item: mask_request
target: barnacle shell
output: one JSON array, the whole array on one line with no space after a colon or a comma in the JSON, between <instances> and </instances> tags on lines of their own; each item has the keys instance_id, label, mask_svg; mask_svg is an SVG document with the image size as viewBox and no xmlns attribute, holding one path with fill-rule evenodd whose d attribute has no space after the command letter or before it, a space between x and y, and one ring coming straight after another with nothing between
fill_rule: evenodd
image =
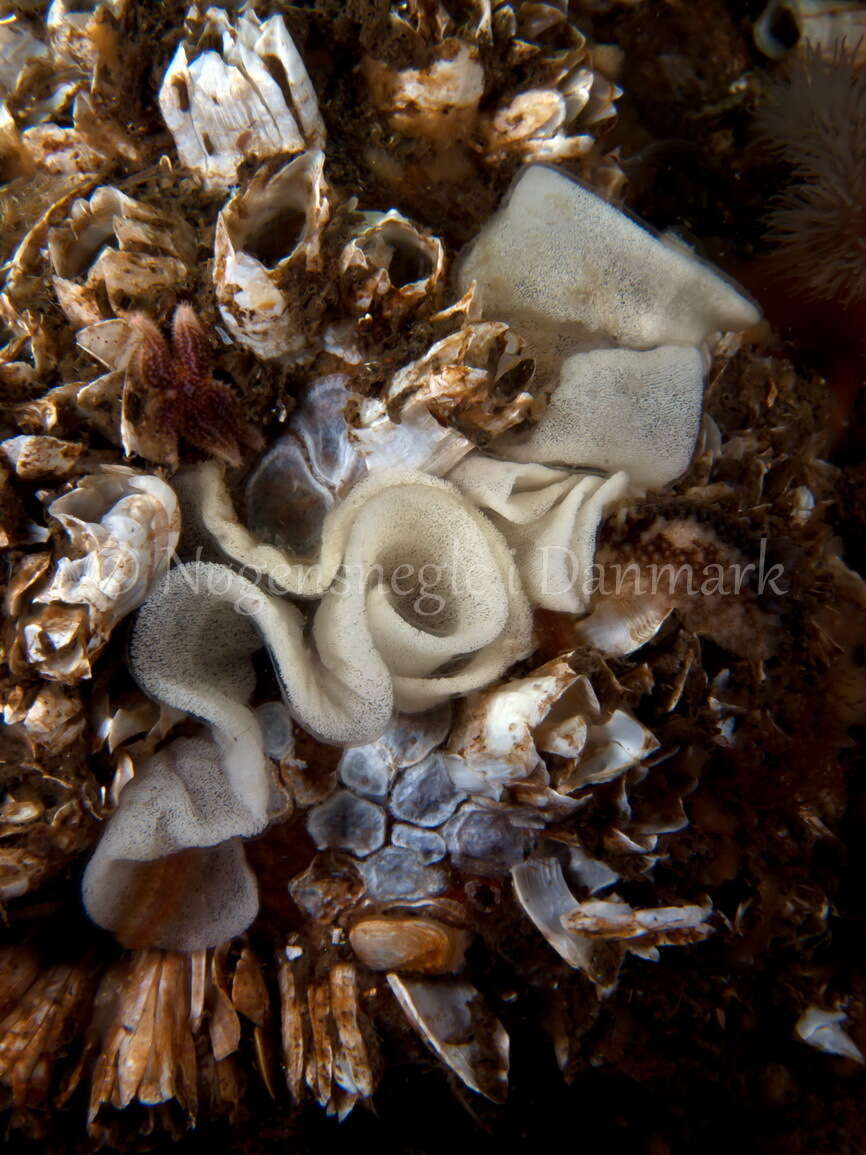
<instances>
[{"instance_id":1,"label":"barnacle shell","mask_svg":"<svg viewBox=\"0 0 866 1155\"><path fill-rule=\"evenodd\" d=\"M364 918L353 926L349 934L350 944L361 961L373 971L395 971L436 974L460 971L471 936L465 931L429 918L407 918Z\"/></svg>"},{"instance_id":2,"label":"barnacle shell","mask_svg":"<svg viewBox=\"0 0 866 1155\"><path fill-rule=\"evenodd\" d=\"M220 312L229 331L242 344L264 359L302 352L312 339L306 332L300 306L309 289L292 291L296 278L319 270L321 234L331 212L323 171L324 153L312 150L272 173L262 169L245 190L229 200L216 221L214 280Z\"/></svg>"},{"instance_id":3,"label":"barnacle shell","mask_svg":"<svg viewBox=\"0 0 866 1155\"><path fill-rule=\"evenodd\" d=\"M48 52L45 44L32 35L26 24L18 17L14 15L5 17L0 25L0 97L4 97L15 90L21 72L27 62Z\"/></svg>"},{"instance_id":4,"label":"barnacle shell","mask_svg":"<svg viewBox=\"0 0 866 1155\"><path fill-rule=\"evenodd\" d=\"M366 856L381 847L385 839L386 814L379 806L346 790L337 790L325 801L308 812L306 823L308 832L319 849L329 848L346 850L359 857Z\"/></svg>"},{"instance_id":5,"label":"barnacle shell","mask_svg":"<svg viewBox=\"0 0 866 1155\"><path fill-rule=\"evenodd\" d=\"M50 436L36 436L22 435L0 442L0 453L18 477L29 480L65 479L74 472L85 450L83 445L61 440Z\"/></svg>"},{"instance_id":6,"label":"barnacle shell","mask_svg":"<svg viewBox=\"0 0 866 1155\"><path fill-rule=\"evenodd\" d=\"M224 11L211 7L206 13L207 31L222 33L222 53L209 50L189 58L190 46L182 42L166 72L159 95L160 108L183 163L201 177L206 187L224 189L236 183L239 166L249 158L263 159L275 155L290 155L324 144L325 132L314 90L301 58L279 14L261 22L252 10L244 11L233 25Z\"/></svg>"},{"instance_id":7,"label":"barnacle shell","mask_svg":"<svg viewBox=\"0 0 866 1155\"><path fill-rule=\"evenodd\" d=\"M8 699L4 707L3 720L8 725L17 725L29 741L36 747L47 749L54 753L69 747L84 731L86 724L81 702L64 687L50 682L40 688L25 709L23 703L14 705ZM40 807L37 817L41 815L42 807ZM7 820L5 806L3 816Z\"/></svg>"},{"instance_id":8,"label":"barnacle shell","mask_svg":"<svg viewBox=\"0 0 866 1155\"><path fill-rule=\"evenodd\" d=\"M53 284L62 308L76 328L94 324L103 319L103 293L115 314L146 306L157 308L173 301L175 292L186 276L195 259L195 238L189 225L181 219L169 220L111 186L100 186L87 198L74 201L63 224L48 230L48 251L54 273Z\"/></svg>"},{"instance_id":9,"label":"barnacle shell","mask_svg":"<svg viewBox=\"0 0 866 1155\"><path fill-rule=\"evenodd\" d=\"M544 827L546 819L540 809L531 809L480 797L464 803L443 829L443 835L453 863L470 873L493 875L506 874L511 867L524 860L536 833Z\"/></svg>"},{"instance_id":10,"label":"barnacle shell","mask_svg":"<svg viewBox=\"0 0 866 1155\"><path fill-rule=\"evenodd\" d=\"M33 599L37 602L89 606L93 612L93 625L106 635L118 621L144 601L152 587L167 569L179 537L180 519L176 497L170 487L158 478L120 466L104 466L102 472L82 478L75 488L51 503L47 511L61 523L68 537L70 552L84 556L60 558L48 587Z\"/></svg>"},{"instance_id":11,"label":"barnacle shell","mask_svg":"<svg viewBox=\"0 0 866 1155\"><path fill-rule=\"evenodd\" d=\"M428 712L409 716L398 715L392 724L374 743L351 747L344 752L338 765L338 774L344 785L358 794L380 800L388 794L391 782L398 772L421 763L444 740L450 727L451 711L447 704Z\"/></svg>"},{"instance_id":12,"label":"barnacle shell","mask_svg":"<svg viewBox=\"0 0 866 1155\"><path fill-rule=\"evenodd\" d=\"M521 390L506 403L496 406L490 404L505 374L523 360L523 342L505 323L491 322L469 322L447 337L433 344L423 356L403 367L394 374L385 395L385 401L391 409L401 405L423 405L442 421L449 419L475 427L492 436L502 433L525 418L535 403L532 393Z\"/></svg>"},{"instance_id":13,"label":"barnacle shell","mask_svg":"<svg viewBox=\"0 0 866 1155\"><path fill-rule=\"evenodd\" d=\"M404 978L391 972L387 977L389 986L409 1020L432 1051L449 1066L468 1087L496 1102L502 1101L506 1093L509 1059L509 1040L505 1029L486 1007L480 994L472 985L463 980L431 982L427 980Z\"/></svg>"},{"instance_id":14,"label":"barnacle shell","mask_svg":"<svg viewBox=\"0 0 866 1155\"><path fill-rule=\"evenodd\" d=\"M641 597L627 597L600 599L587 617L578 624L577 632L580 639L606 655L617 656L630 654L654 638L673 610L668 599L648 594Z\"/></svg>"},{"instance_id":15,"label":"barnacle shell","mask_svg":"<svg viewBox=\"0 0 866 1155\"><path fill-rule=\"evenodd\" d=\"M796 1023L795 1032L798 1038L825 1053L841 1056L862 1064L866 1062L860 1049L841 1026L849 1020L844 1010L827 1011L815 1006L809 1006Z\"/></svg>"},{"instance_id":16,"label":"barnacle shell","mask_svg":"<svg viewBox=\"0 0 866 1155\"><path fill-rule=\"evenodd\" d=\"M554 858L531 859L512 868L512 876L515 894L520 905L537 928L562 958L571 966L584 972L602 991L611 989L615 983L619 959L611 952L596 948L590 939L567 927L563 918L577 908L578 904L567 884L559 862Z\"/></svg>"},{"instance_id":17,"label":"barnacle shell","mask_svg":"<svg viewBox=\"0 0 866 1155\"><path fill-rule=\"evenodd\" d=\"M411 468L436 476L444 476L459 461L474 449L474 444L451 426L442 426L423 403L407 402L400 413L400 421L396 422L388 415L387 406L381 399L365 398L359 408L359 425L353 428L352 437L370 473L384 469Z\"/></svg>"},{"instance_id":18,"label":"barnacle shell","mask_svg":"<svg viewBox=\"0 0 866 1155\"><path fill-rule=\"evenodd\" d=\"M394 130L408 136L417 136L442 141L465 135L471 130L484 89L484 72L476 46L456 38L449 38L436 47L433 61L426 68L397 70L371 56L365 56L361 63L361 72L368 86L373 103L388 119Z\"/></svg>"},{"instance_id":19,"label":"barnacle shell","mask_svg":"<svg viewBox=\"0 0 866 1155\"><path fill-rule=\"evenodd\" d=\"M351 440L344 412L349 396L344 375L332 375L312 382L300 406L292 414L284 433L264 454L248 479L245 489L246 522L252 533L301 557L314 557L319 548L325 516L363 473L363 462Z\"/></svg>"},{"instance_id":20,"label":"barnacle shell","mask_svg":"<svg viewBox=\"0 0 866 1155\"><path fill-rule=\"evenodd\" d=\"M447 889L448 873L427 863L428 856L423 856L414 849L387 846L358 863L366 884L367 898L381 902L412 901L440 894Z\"/></svg>"},{"instance_id":21,"label":"barnacle shell","mask_svg":"<svg viewBox=\"0 0 866 1155\"><path fill-rule=\"evenodd\" d=\"M387 213L364 213L340 255L340 272L347 285L346 300L351 312L361 314L374 310L385 312L396 321L414 306L433 294L443 279L445 268L444 246L439 239L425 234L393 208Z\"/></svg>"},{"instance_id":22,"label":"barnacle shell","mask_svg":"<svg viewBox=\"0 0 866 1155\"><path fill-rule=\"evenodd\" d=\"M350 962L338 963L320 977L307 981L302 948L290 942L279 957L280 1018L283 1063L290 1092L296 1101L300 1101L305 1082L322 1106L343 1120L360 1098L371 1095L375 1087L374 1065L376 1060L375 1041L365 1022L360 1006L356 967Z\"/></svg>"},{"instance_id":23,"label":"barnacle shell","mask_svg":"<svg viewBox=\"0 0 866 1155\"><path fill-rule=\"evenodd\" d=\"M586 53L584 38L572 27L574 41L572 49L548 55L540 72L549 86L522 91L497 110L484 124L486 160L496 163L503 154L511 153L526 161L559 161L586 157L593 151L597 137L616 117L615 103L622 91L593 66L592 56ZM560 20L564 14L556 12Z\"/></svg>"},{"instance_id":24,"label":"barnacle shell","mask_svg":"<svg viewBox=\"0 0 866 1155\"><path fill-rule=\"evenodd\" d=\"M627 769L640 763L660 746L655 736L635 718L624 710L614 710L611 716L592 719L587 730L586 740L582 747L580 757L557 779L557 790L568 793L588 784L609 781L622 775Z\"/></svg>"},{"instance_id":25,"label":"barnacle shell","mask_svg":"<svg viewBox=\"0 0 866 1155\"><path fill-rule=\"evenodd\" d=\"M578 677L564 659L558 659L534 671L530 677L507 682L471 696L462 704L448 741L449 768L454 782L476 795L484 794L497 799L509 783L530 777L541 761L535 744L534 731L546 718L554 704Z\"/></svg>"},{"instance_id":26,"label":"barnacle shell","mask_svg":"<svg viewBox=\"0 0 866 1155\"><path fill-rule=\"evenodd\" d=\"M710 932L704 923L712 907L695 905L646 909L634 909L613 893L604 899L590 899L578 904L575 908L561 917L563 927L589 937L629 942L629 949L639 948L644 957L651 957L644 950L654 951L669 935L675 940L678 935L698 932L695 937L702 937ZM636 939L652 939L651 945L631 942Z\"/></svg>"}]
</instances>

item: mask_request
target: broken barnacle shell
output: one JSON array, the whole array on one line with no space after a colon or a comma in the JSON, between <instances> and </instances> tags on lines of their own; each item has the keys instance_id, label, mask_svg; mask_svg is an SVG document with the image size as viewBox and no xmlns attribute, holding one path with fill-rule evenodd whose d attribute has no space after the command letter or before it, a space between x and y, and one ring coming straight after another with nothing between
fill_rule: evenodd
<instances>
[{"instance_id":1,"label":"broken barnacle shell","mask_svg":"<svg viewBox=\"0 0 866 1155\"><path fill-rule=\"evenodd\" d=\"M346 306L353 315L375 314L387 317L390 323L397 323L425 300L432 307L444 277L445 265L444 246L439 239L423 232L393 208L387 213L363 213L340 255L339 268L344 287L343 295Z\"/></svg>"},{"instance_id":2,"label":"broken barnacle shell","mask_svg":"<svg viewBox=\"0 0 866 1155\"><path fill-rule=\"evenodd\" d=\"M550 5L524 5L523 8L546 8L557 15L556 24L566 25L571 43L568 47L554 51L542 51L534 73L537 87L519 92L509 101L500 105L483 123L484 156L488 163L501 163L502 156L510 154L523 160L556 162L588 158L596 149L596 139L611 127L616 117L616 101L622 92L599 68L581 33L572 24L566 24L566 14Z\"/></svg>"},{"instance_id":3,"label":"broken barnacle shell","mask_svg":"<svg viewBox=\"0 0 866 1155\"><path fill-rule=\"evenodd\" d=\"M195 261L196 244L192 228L182 219L168 219L112 186L100 186L87 198L74 201L64 222L48 231L48 252L54 275L53 284L62 308L76 329L107 319L110 315L145 308L158 312L174 303L176 293Z\"/></svg>"},{"instance_id":4,"label":"broken barnacle shell","mask_svg":"<svg viewBox=\"0 0 866 1155\"><path fill-rule=\"evenodd\" d=\"M122 17L128 5L128 0L51 0L45 16L45 25L55 58L64 63L76 63L96 72L107 64L108 56L116 51L118 38L116 21Z\"/></svg>"},{"instance_id":5,"label":"broken barnacle shell","mask_svg":"<svg viewBox=\"0 0 866 1155\"><path fill-rule=\"evenodd\" d=\"M239 167L248 160L295 154L324 145L325 131L310 78L280 14L261 22L252 9L245 9L234 23L223 9L208 8L201 37L221 37L221 52L209 50L198 52L186 42L180 44L164 76L159 95L161 113L174 138L181 161L201 178L206 188L225 189L237 183Z\"/></svg>"},{"instance_id":6,"label":"broken barnacle shell","mask_svg":"<svg viewBox=\"0 0 866 1155\"><path fill-rule=\"evenodd\" d=\"M64 0L53 0L44 17L45 42L35 40L14 15L3 20L3 54L9 58L0 81L0 122L1 150L14 157L13 170L20 176L29 176L34 168L53 174L93 173L118 160L140 162L139 148L133 138L104 110L102 98L109 79L116 80L119 51L118 27L109 9L119 10L120 4L77 5L75 10Z\"/></svg>"},{"instance_id":7,"label":"broken barnacle shell","mask_svg":"<svg viewBox=\"0 0 866 1155\"><path fill-rule=\"evenodd\" d=\"M546 817L539 809L512 805L482 797L465 802L445 825L442 831L452 862L466 872L487 875L507 874L508 870L525 859L531 848L535 833L544 828Z\"/></svg>"},{"instance_id":8,"label":"broken barnacle shell","mask_svg":"<svg viewBox=\"0 0 866 1155\"><path fill-rule=\"evenodd\" d=\"M503 1102L506 1093L509 1062L509 1038L503 1026L487 1007L478 991L467 981L460 979L436 981L406 978L390 972L387 977L389 986L407 1017L428 1047L471 1089L496 1102Z\"/></svg>"},{"instance_id":9,"label":"broken barnacle shell","mask_svg":"<svg viewBox=\"0 0 866 1155\"><path fill-rule=\"evenodd\" d=\"M307 831L319 849L330 849L347 851L359 857L364 857L381 847L385 839L386 816L381 807L346 790L337 790L325 801L311 809L306 816Z\"/></svg>"},{"instance_id":10,"label":"broken barnacle shell","mask_svg":"<svg viewBox=\"0 0 866 1155\"><path fill-rule=\"evenodd\" d=\"M848 1014L842 1009L827 1011L811 1004L799 1018L795 1026L796 1036L809 1045L827 1054L837 1055L862 1064L866 1063L862 1052L841 1025L848 1021Z\"/></svg>"},{"instance_id":11,"label":"broken barnacle shell","mask_svg":"<svg viewBox=\"0 0 866 1155\"><path fill-rule=\"evenodd\" d=\"M454 784L473 795L474 804L483 798L499 801L507 789L519 798L524 786L532 787L541 771L542 783L548 779L543 754L555 755L558 760L554 783L557 794L569 794L586 785L613 780L657 750L660 743L637 719L624 709L603 710L587 676L577 675L564 658L558 658L536 669L524 678L504 682L467 698L461 706L446 747L446 762Z\"/></svg>"},{"instance_id":12,"label":"broken barnacle shell","mask_svg":"<svg viewBox=\"0 0 866 1155\"><path fill-rule=\"evenodd\" d=\"M569 965L584 972L596 986L600 994L607 994L615 987L620 966L626 953L632 953L650 961L658 961L658 947L702 941L712 931L706 920L712 912L712 904L644 909L634 909L614 893L603 899L590 898L582 902L577 900L568 886L560 862L554 858L538 858L513 867L512 876L517 901L549 943Z\"/></svg>"},{"instance_id":13,"label":"broken barnacle shell","mask_svg":"<svg viewBox=\"0 0 866 1155\"><path fill-rule=\"evenodd\" d=\"M11 14L4 18L0 31L0 94L5 95L13 91L22 68L28 61L44 54L47 50L45 44L33 35L29 25L19 16Z\"/></svg>"},{"instance_id":14,"label":"broken barnacle shell","mask_svg":"<svg viewBox=\"0 0 866 1155\"><path fill-rule=\"evenodd\" d=\"M554 858L534 858L514 866L511 872L515 894L519 904L531 921L565 962L586 974L602 994L614 989L622 957L622 950L617 946L595 941L567 927L563 918L578 907L578 903L568 886L560 862Z\"/></svg>"},{"instance_id":15,"label":"broken barnacle shell","mask_svg":"<svg viewBox=\"0 0 866 1155\"><path fill-rule=\"evenodd\" d=\"M387 846L377 851L357 864L366 884L366 894L369 899L380 902L410 901L443 893L448 886L448 874L439 867L428 864L424 857L413 848L402 848L398 846Z\"/></svg>"},{"instance_id":16,"label":"broken barnacle shell","mask_svg":"<svg viewBox=\"0 0 866 1155\"><path fill-rule=\"evenodd\" d=\"M51 436L21 435L0 442L0 454L17 477L27 480L63 480L78 471L80 461L86 450L82 444L61 440Z\"/></svg>"},{"instance_id":17,"label":"broken barnacle shell","mask_svg":"<svg viewBox=\"0 0 866 1155\"><path fill-rule=\"evenodd\" d=\"M434 476L443 476L467 454L474 450L474 444L450 425L441 425L423 403L406 402L399 414L399 422L389 417L387 404L379 398L364 398L359 407L357 425L352 428L351 435L370 473L385 469L406 468L417 469Z\"/></svg>"},{"instance_id":18,"label":"broken barnacle shell","mask_svg":"<svg viewBox=\"0 0 866 1155\"><path fill-rule=\"evenodd\" d=\"M343 1120L360 1099L370 1096L375 1088L376 1049L374 1036L361 1009L357 969L352 962L340 962L315 977L308 973L302 947L291 941L280 953L278 971L283 1065L289 1090L295 1102L300 1102L306 1085L327 1112Z\"/></svg>"},{"instance_id":19,"label":"broken barnacle shell","mask_svg":"<svg viewBox=\"0 0 866 1155\"><path fill-rule=\"evenodd\" d=\"M3 722L24 737L32 747L56 753L68 748L83 734L87 723L81 702L77 696L67 688L55 683L43 684L35 694L22 695L20 700L7 699L3 709ZM0 821L8 821L4 807ZM40 816L43 809L40 805L39 812Z\"/></svg>"},{"instance_id":20,"label":"broken barnacle shell","mask_svg":"<svg viewBox=\"0 0 866 1155\"><path fill-rule=\"evenodd\" d=\"M612 893L603 899L590 899L578 904L561 918L563 927L589 938L596 938L627 943L628 950L652 961L657 961L659 946L701 941L712 931L705 921L712 911L711 903L703 906L689 905L641 909L635 909Z\"/></svg>"},{"instance_id":21,"label":"broken barnacle shell","mask_svg":"<svg viewBox=\"0 0 866 1155\"><path fill-rule=\"evenodd\" d=\"M43 683L35 689L18 686L4 696L2 717L4 797L0 810L0 901L5 902L32 893L48 882L63 875L92 844L94 833L92 807L97 785L82 759L87 744L82 741L85 719L78 694L52 683ZM64 780L45 770L46 760L62 756L65 765L80 766L74 775L68 774Z\"/></svg>"},{"instance_id":22,"label":"broken barnacle shell","mask_svg":"<svg viewBox=\"0 0 866 1155\"><path fill-rule=\"evenodd\" d=\"M401 406L422 405L444 424L453 424L489 437L503 433L529 416L536 407L535 395L520 386L531 376L532 367L523 355L523 342L505 323L491 322L471 322L436 343L421 357L398 370L389 383L383 398L390 412L399 412Z\"/></svg>"},{"instance_id":23,"label":"broken barnacle shell","mask_svg":"<svg viewBox=\"0 0 866 1155\"><path fill-rule=\"evenodd\" d=\"M447 853L447 846L442 836L435 831L415 826L405 823L396 823L392 826L391 835L391 842L392 846L402 849L413 851L426 866L441 861Z\"/></svg>"},{"instance_id":24,"label":"broken barnacle shell","mask_svg":"<svg viewBox=\"0 0 866 1155\"><path fill-rule=\"evenodd\" d=\"M635 597L601 598L592 607L591 613L577 625L578 637L607 656L621 656L633 653L655 637L672 612L672 607L668 599L658 595L649 594L639 598Z\"/></svg>"},{"instance_id":25,"label":"broken barnacle shell","mask_svg":"<svg viewBox=\"0 0 866 1155\"><path fill-rule=\"evenodd\" d=\"M91 665L117 623L146 599L152 586L167 569L179 535L179 513L173 490L159 479L121 466L103 466L102 471L82 478L76 487L50 504L47 511L61 523L66 535L65 556L60 556L49 573L45 554L20 566L8 591L17 616L15 640L10 657L14 668L23 673L28 667L48 678L71 683L90 675Z\"/></svg>"},{"instance_id":26,"label":"broken barnacle shell","mask_svg":"<svg viewBox=\"0 0 866 1155\"><path fill-rule=\"evenodd\" d=\"M373 971L391 971L432 974L454 973L462 968L466 950L472 938L467 931L430 918L389 916L378 918L363 918L353 925L349 933L349 941L356 955L363 964Z\"/></svg>"},{"instance_id":27,"label":"broken barnacle shell","mask_svg":"<svg viewBox=\"0 0 866 1155\"><path fill-rule=\"evenodd\" d=\"M4 1100L18 1110L28 1110L44 1101L57 1082L57 1060L71 1038L83 1030L87 1020L87 1007L91 1005L98 972L97 956L91 949L72 959L62 958L51 960L42 952L27 946L11 945L3 948L0 958L0 1083L4 1090Z\"/></svg>"},{"instance_id":28,"label":"broken barnacle shell","mask_svg":"<svg viewBox=\"0 0 866 1155\"><path fill-rule=\"evenodd\" d=\"M372 744L349 747L343 754L338 765L338 775L343 784L355 793L381 801L388 793L391 783L399 771L412 767L425 760L445 738L449 730L451 715L451 707L447 704L428 712L410 716L397 716L389 728Z\"/></svg>"},{"instance_id":29,"label":"broken barnacle shell","mask_svg":"<svg viewBox=\"0 0 866 1155\"><path fill-rule=\"evenodd\" d=\"M153 1114L147 1124L155 1127L159 1109L174 1105L187 1125L195 1118L198 1105L197 1077L200 1073L194 1036L198 1027L195 1004L198 970L196 956L148 949L126 953L105 971L94 998L100 1030L94 1025L88 1032L88 1042L98 1056L91 1083L88 1110L88 1129L93 1136L110 1135L109 1120L114 1113L135 1103ZM207 1071L207 1058L202 1057L202 1067Z\"/></svg>"},{"instance_id":30,"label":"broken barnacle shell","mask_svg":"<svg viewBox=\"0 0 866 1155\"><path fill-rule=\"evenodd\" d=\"M415 765L401 770L391 790L389 806L392 815L403 822L422 827L438 827L449 818L465 796L454 784L449 773L447 762L438 751L434 751Z\"/></svg>"},{"instance_id":31,"label":"broken barnacle shell","mask_svg":"<svg viewBox=\"0 0 866 1155\"><path fill-rule=\"evenodd\" d=\"M459 19L444 5L436 4L429 15L419 14L420 5L392 12L391 20L400 30L402 44L416 46L400 62L367 54L360 65L368 100L400 147L386 158L375 148L368 150L368 164L395 184L399 175L421 183L422 166L429 166L430 146L444 158L437 170L454 172L456 180L479 158L485 164L496 168L518 159L579 160L584 174L592 177L607 159L612 172L604 187L615 193L625 180L613 158L602 157L596 139L612 126L620 91L608 77L616 60L611 50L593 49L562 8L556 5L523 4L521 10L532 14L521 17L508 5L477 4L461 10ZM497 88L502 95L490 106L490 50L498 54ZM426 145L423 155L416 145L420 140ZM413 66L418 58L426 61L422 67Z\"/></svg>"},{"instance_id":32,"label":"broken barnacle shell","mask_svg":"<svg viewBox=\"0 0 866 1155\"><path fill-rule=\"evenodd\" d=\"M82 885L84 906L95 922L108 929L127 947L158 946L168 950L193 951L212 947L243 932L256 915L258 902L255 878L245 860L239 838L261 832L262 817L246 809L245 800L236 795L220 761L219 749L210 739L178 739L145 762L121 792L119 802L86 869Z\"/></svg>"},{"instance_id":33,"label":"broken barnacle shell","mask_svg":"<svg viewBox=\"0 0 866 1155\"><path fill-rule=\"evenodd\" d=\"M504 324L466 322L460 329L433 344L424 355L397 370L381 398L363 398L351 434L371 472L391 468L413 468L441 477L473 450L476 440L486 441L534 415L539 403L533 392L524 387L532 376L532 362L522 357L522 342Z\"/></svg>"},{"instance_id":34,"label":"broken barnacle shell","mask_svg":"<svg viewBox=\"0 0 866 1155\"><path fill-rule=\"evenodd\" d=\"M536 746L534 732L546 719L554 704L578 677L565 660L559 658L537 669L529 677L505 682L470 696L462 702L449 737L445 756L452 779L457 785L476 796L484 795L498 800L509 784L529 778L539 766L541 758Z\"/></svg>"},{"instance_id":35,"label":"broken barnacle shell","mask_svg":"<svg viewBox=\"0 0 866 1155\"><path fill-rule=\"evenodd\" d=\"M229 200L216 219L214 281L219 310L226 327L235 339L264 359L313 352L312 322L304 316L312 298L309 277L321 270L321 236L330 214L329 196L323 173L324 153L307 152L275 171L261 169L247 187Z\"/></svg>"},{"instance_id":36,"label":"broken barnacle shell","mask_svg":"<svg viewBox=\"0 0 866 1155\"><path fill-rule=\"evenodd\" d=\"M587 718L586 737L578 757L571 760L568 767L556 777L556 789L564 793L571 793L587 785L611 781L642 762L659 748L660 743L652 733L627 711L616 708L607 718L602 714Z\"/></svg>"},{"instance_id":37,"label":"broken barnacle shell","mask_svg":"<svg viewBox=\"0 0 866 1155\"><path fill-rule=\"evenodd\" d=\"M433 48L431 63L422 68L395 69L370 54L362 58L360 70L368 90L369 99L395 132L411 138L419 137L444 143L456 138L468 138L475 124L479 105L484 91L485 75L477 47L459 38L447 38Z\"/></svg>"},{"instance_id":38,"label":"broken barnacle shell","mask_svg":"<svg viewBox=\"0 0 866 1155\"><path fill-rule=\"evenodd\" d=\"M700 506L672 509L669 516L638 517L639 531L626 510L612 520L608 541L598 550L595 563L600 577L589 616L578 624L578 637L609 655L631 653L656 635L670 613L675 610L691 633L711 639L737 655L767 658L776 648L779 636L778 617L760 604L760 592L767 586L770 594L779 594L787 588L783 568L766 564L766 542L759 547L754 562L746 551L726 541L700 514Z\"/></svg>"},{"instance_id":39,"label":"broken barnacle shell","mask_svg":"<svg viewBox=\"0 0 866 1155\"><path fill-rule=\"evenodd\" d=\"M100 473L83 477L72 491L56 499L48 507L49 514L60 522L67 536L69 556L59 558L47 587L34 597L34 602L90 606L94 631L107 637L114 625L145 600L153 586L167 570L181 530L177 499L169 486L154 475L139 474L123 466L104 466Z\"/></svg>"}]
</instances>

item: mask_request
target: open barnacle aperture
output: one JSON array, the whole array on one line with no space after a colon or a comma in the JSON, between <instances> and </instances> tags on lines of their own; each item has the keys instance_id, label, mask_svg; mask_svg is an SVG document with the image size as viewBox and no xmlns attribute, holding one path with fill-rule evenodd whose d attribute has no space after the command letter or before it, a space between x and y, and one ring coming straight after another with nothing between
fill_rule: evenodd
<instances>
[{"instance_id":1,"label":"open barnacle aperture","mask_svg":"<svg viewBox=\"0 0 866 1155\"><path fill-rule=\"evenodd\" d=\"M7 314L27 289L44 234L56 300L83 350L108 370L93 381L64 380L17 411L28 433L4 443L0 485L45 511L54 534L20 514L9 594L20 620L9 649L12 674L31 680L3 700L8 727L36 758L60 745L65 767L85 732L99 750L81 796L106 823L83 872L84 908L125 950L104 968L92 925L93 954L40 970L37 952L13 946L0 1004L0 1077L23 1108L53 1085L57 1041L88 1028L70 1085L90 1077L89 1127L96 1138L125 1141L124 1109L138 1103L155 1132L233 1113L244 1091L247 1048L268 1090L278 1096L279 1067L296 1101L309 1094L340 1119L375 1092L380 1066L372 1023L407 1022L463 1085L499 1103L508 1092L508 999L484 988L496 952L549 1002L557 1057L565 1072L574 1064L561 992L575 989L591 1022L630 958L657 960L660 947L701 942L719 925L703 879L671 868L658 888L652 870L688 819L683 802L711 751L733 747L742 717L743 654L757 671L770 650L748 645L750 630L771 638L775 610L754 594L695 603L676 581L662 594L637 588L648 568L747 567L753 538L732 542L705 509L732 497L711 473L734 456L704 408L710 357L760 320L756 305L696 254L629 217L554 163L569 159L610 193L613 161L598 154L592 127L610 122L617 92L557 5L478 5L478 25L410 4L391 17L403 45L381 61L369 53L357 79L367 118L403 137L390 165L373 130L367 152L373 188L395 188L394 165L433 156L431 186L456 158L498 174L504 156L530 161L464 249L398 211L362 211L344 188L306 67L281 18L194 11L166 73L159 104L176 144L179 170L206 190L196 211L214 230L214 262L197 264L191 231L111 186L78 185L15 255ZM4 862L13 898L47 875L31 848L48 842L64 868L82 853L44 783L18 801L39 829ZM209 335L180 293L194 298L227 347L273 386L279 435L265 439L247 423L244 388L215 379ZM11 381L30 381L50 363L48 337L23 305L1 367ZM536 55L497 101L482 99L486 60ZM61 440L73 419L134 460ZM68 146L110 147L83 106ZM630 577L610 595L595 585L598 567L631 566ZM730 658L713 653L712 685L698 658L705 637ZM93 672L95 691L85 702L76 683ZM798 513L816 506L801 480ZM37 1015L45 1027L20 1049ZM686 702L695 716L670 718Z\"/></svg>"}]
</instances>

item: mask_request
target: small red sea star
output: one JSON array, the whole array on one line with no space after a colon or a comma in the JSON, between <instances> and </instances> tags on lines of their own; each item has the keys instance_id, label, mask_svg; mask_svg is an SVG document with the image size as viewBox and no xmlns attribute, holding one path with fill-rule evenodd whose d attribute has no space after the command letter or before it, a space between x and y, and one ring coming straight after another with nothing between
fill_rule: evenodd
<instances>
[{"instance_id":1,"label":"small red sea star","mask_svg":"<svg viewBox=\"0 0 866 1155\"><path fill-rule=\"evenodd\" d=\"M263 444L262 435L243 418L238 397L230 387L214 379L212 365L213 359L210 341L192 306L185 303L177 306L173 318L170 344L151 318L141 312L128 318L139 336L130 366L133 379L141 391L142 409L140 423L156 434L165 445L172 465L177 464L180 439L235 466L241 463L241 445L260 450Z\"/></svg>"}]
</instances>

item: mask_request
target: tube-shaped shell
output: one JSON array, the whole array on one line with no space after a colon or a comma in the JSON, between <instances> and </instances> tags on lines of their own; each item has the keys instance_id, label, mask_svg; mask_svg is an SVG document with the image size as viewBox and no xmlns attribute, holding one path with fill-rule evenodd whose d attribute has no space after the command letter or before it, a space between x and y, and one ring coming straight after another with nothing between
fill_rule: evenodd
<instances>
[{"instance_id":1,"label":"tube-shaped shell","mask_svg":"<svg viewBox=\"0 0 866 1155\"><path fill-rule=\"evenodd\" d=\"M349 307L353 313L365 313L375 308L395 319L431 295L442 280L445 268L444 246L439 239L424 233L394 209L386 213L365 213L340 255L340 273L346 285L345 296Z\"/></svg>"},{"instance_id":2,"label":"tube-shaped shell","mask_svg":"<svg viewBox=\"0 0 866 1155\"><path fill-rule=\"evenodd\" d=\"M239 342L264 359L300 353L311 340L305 330L302 303L305 293L288 286L319 270L321 235L330 213L321 152L308 152L272 173L261 171L244 191L231 198L216 220L214 280L220 312L229 331Z\"/></svg>"},{"instance_id":3,"label":"tube-shaped shell","mask_svg":"<svg viewBox=\"0 0 866 1155\"><path fill-rule=\"evenodd\" d=\"M471 936L467 931L427 918L414 918L385 917L363 919L352 927L348 937L353 949L360 960L373 971L397 971L436 974L452 973L461 969Z\"/></svg>"}]
</instances>

